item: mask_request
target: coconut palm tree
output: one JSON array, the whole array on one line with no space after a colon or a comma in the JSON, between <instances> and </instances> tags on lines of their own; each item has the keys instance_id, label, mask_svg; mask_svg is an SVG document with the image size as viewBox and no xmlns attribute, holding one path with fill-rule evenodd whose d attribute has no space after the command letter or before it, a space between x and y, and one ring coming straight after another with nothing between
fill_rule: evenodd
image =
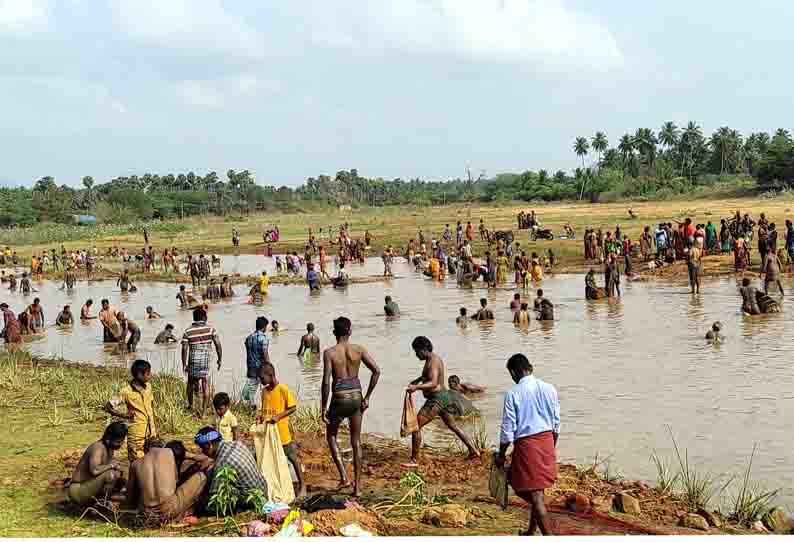
<instances>
[{"instance_id":1,"label":"coconut palm tree","mask_svg":"<svg viewBox=\"0 0 794 542\"><path fill-rule=\"evenodd\" d=\"M648 128L638 128L635 133L634 138L634 146L641 157L645 158L647 165L652 166L655 159L657 139L653 131Z\"/></svg>"},{"instance_id":2,"label":"coconut palm tree","mask_svg":"<svg viewBox=\"0 0 794 542\"><path fill-rule=\"evenodd\" d=\"M702 146L703 141L702 129L695 122L690 121L684 130L679 143L680 152L682 157L681 174L683 175L684 168L689 165L689 175L691 178L691 174L694 164L694 158L695 154Z\"/></svg>"},{"instance_id":3,"label":"coconut palm tree","mask_svg":"<svg viewBox=\"0 0 794 542\"><path fill-rule=\"evenodd\" d=\"M619 141L618 150L621 154L623 167L623 179L625 179L626 170L632 161L633 160L634 146L634 139L628 134L624 134Z\"/></svg>"},{"instance_id":4,"label":"coconut palm tree","mask_svg":"<svg viewBox=\"0 0 794 542\"><path fill-rule=\"evenodd\" d=\"M665 146L666 150L669 150L677 146L680 138L680 131L674 122L668 121L663 124L659 133L659 142Z\"/></svg>"},{"instance_id":5,"label":"coconut palm tree","mask_svg":"<svg viewBox=\"0 0 794 542\"><path fill-rule=\"evenodd\" d=\"M589 144L586 138L582 137L576 138L573 148L576 154L581 157L582 161L582 170L586 169L585 168L585 157L588 153L589 149ZM579 199L581 200L583 196L584 186L586 178L582 177L582 182Z\"/></svg>"},{"instance_id":6,"label":"coconut palm tree","mask_svg":"<svg viewBox=\"0 0 794 542\"><path fill-rule=\"evenodd\" d=\"M604 151L608 148L608 141L606 135L602 132L598 131L592 139L591 144L592 148L598 153L598 164L600 169L601 163L601 156Z\"/></svg>"}]
</instances>

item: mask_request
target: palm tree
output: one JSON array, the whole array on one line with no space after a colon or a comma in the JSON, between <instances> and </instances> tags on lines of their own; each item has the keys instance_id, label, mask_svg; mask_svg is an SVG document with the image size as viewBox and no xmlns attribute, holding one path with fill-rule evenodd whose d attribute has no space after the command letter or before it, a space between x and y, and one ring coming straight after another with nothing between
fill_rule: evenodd
<instances>
[{"instance_id":1,"label":"palm tree","mask_svg":"<svg viewBox=\"0 0 794 542\"><path fill-rule=\"evenodd\" d=\"M628 134L624 134L619 142L618 149L622 156L623 168L623 179L625 179L626 169L633 159L634 145L634 139Z\"/></svg>"},{"instance_id":2,"label":"palm tree","mask_svg":"<svg viewBox=\"0 0 794 542\"><path fill-rule=\"evenodd\" d=\"M677 146L679 141L679 130L675 123L671 121L663 123L659 133L659 142L665 146L667 151Z\"/></svg>"},{"instance_id":3,"label":"palm tree","mask_svg":"<svg viewBox=\"0 0 794 542\"><path fill-rule=\"evenodd\" d=\"M582 137L577 137L574 144L574 149L576 154L581 157L582 161L582 169L586 168L585 167L585 157L588 153L589 149L589 144L586 138ZM583 176L579 199L582 200L583 195L585 180Z\"/></svg>"},{"instance_id":4,"label":"palm tree","mask_svg":"<svg viewBox=\"0 0 794 542\"><path fill-rule=\"evenodd\" d=\"M691 177L692 169L694 165L694 154L702 145L702 130L695 122L690 121L687 126L682 135L679 143L682 159L681 172L682 176L685 165L689 165L689 176Z\"/></svg>"},{"instance_id":5,"label":"palm tree","mask_svg":"<svg viewBox=\"0 0 794 542\"><path fill-rule=\"evenodd\" d=\"M608 148L608 141L606 135L602 132L598 131L592 139L591 144L592 148L598 153L598 164L600 169L601 161L601 156L604 151Z\"/></svg>"},{"instance_id":6,"label":"palm tree","mask_svg":"<svg viewBox=\"0 0 794 542\"><path fill-rule=\"evenodd\" d=\"M655 159L657 141L654 132L647 128L638 128L635 133L634 138L634 146L642 157L646 158L646 163L650 166L652 166Z\"/></svg>"},{"instance_id":7,"label":"palm tree","mask_svg":"<svg viewBox=\"0 0 794 542\"><path fill-rule=\"evenodd\" d=\"M721 175L725 173L725 166L726 160L731 144L731 130L727 127L722 127L715 131L709 139L709 145L714 153L719 153L720 159L720 173Z\"/></svg>"}]
</instances>

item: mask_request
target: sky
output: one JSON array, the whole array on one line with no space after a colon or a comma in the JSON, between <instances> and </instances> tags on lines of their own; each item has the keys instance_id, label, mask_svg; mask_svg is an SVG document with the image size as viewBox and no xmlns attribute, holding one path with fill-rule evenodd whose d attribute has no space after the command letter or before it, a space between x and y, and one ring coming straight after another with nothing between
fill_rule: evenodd
<instances>
[{"instance_id":1,"label":"sky","mask_svg":"<svg viewBox=\"0 0 794 542\"><path fill-rule=\"evenodd\" d=\"M662 2L559 0L306 0L291 2L265 0L0 0L0 183L29 184L48 174L61 183L77 185L86 174L101 182L119 175L237 170L250 169L260 184L297 186L309 177L355 167L362 176L440 179L465 176L465 168L489 176L508 171L573 169L579 162L572 150L573 138L604 130L611 143L640 126L656 129L665 121L697 121L707 133L725 124L744 132L792 127L794 73L790 68L790 51L794 50L794 2L769 0L755 4L707 0Z\"/></svg>"}]
</instances>

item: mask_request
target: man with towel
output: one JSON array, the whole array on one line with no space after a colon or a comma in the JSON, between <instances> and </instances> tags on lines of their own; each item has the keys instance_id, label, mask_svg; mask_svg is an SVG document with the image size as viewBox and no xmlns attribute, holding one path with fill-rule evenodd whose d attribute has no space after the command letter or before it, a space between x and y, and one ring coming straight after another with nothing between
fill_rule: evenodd
<instances>
[{"instance_id":1,"label":"man with towel","mask_svg":"<svg viewBox=\"0 0 794 542\"><path fill-rule=\"evenodd\" d=\"M509 475L511 484L516 494L529 504L529 529L520 535L531 535L537 526L544 535L551 534L544 502L544 490L553 486L556 479L556 446L560 429L560 407L557 392L553 386L534 377L532 365L523 354L515 354L507 361L507 368L515 384L505 396L500 437L500 450L496 461L499 466L504 465L508 448L513 445L512 461Z\"/></svg>"}]
</instances>

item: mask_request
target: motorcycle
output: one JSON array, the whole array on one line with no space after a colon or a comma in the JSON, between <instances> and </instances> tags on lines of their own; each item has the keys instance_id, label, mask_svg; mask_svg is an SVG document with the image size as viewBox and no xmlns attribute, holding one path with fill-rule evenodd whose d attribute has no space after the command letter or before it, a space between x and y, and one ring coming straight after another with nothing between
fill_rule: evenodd
<instances>
[{"instance_id":1,"label":"motorcycle","mask_svg":"<svg viewBox=\"0 0 794 542\"><path fill-rule=\"evenodd\" d=\"M532 229L530 233L530 240L535 241L541 239L553 240L554 238L553 232L549 229L542 229L537 227Z\"/></svg>"}]
</instances>

